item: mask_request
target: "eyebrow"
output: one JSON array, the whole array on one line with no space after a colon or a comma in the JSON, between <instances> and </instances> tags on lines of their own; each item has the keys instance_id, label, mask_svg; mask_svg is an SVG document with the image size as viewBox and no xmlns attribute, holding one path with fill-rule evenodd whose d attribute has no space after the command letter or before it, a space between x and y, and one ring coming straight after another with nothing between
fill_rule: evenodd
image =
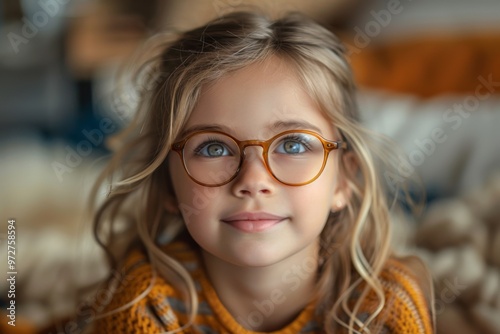
<instances>
[{"instance_id":1,"label":"eyebrow","mask_svg":"<svg viewBox=\"0 0 500 334\"><path fill-rule=\"evenodd\" d=\"M274 131L276 131L280 130L280 131L296 129L305 129L312 130L319 133L321 135L322 135L322 131L316 126L306 121L302 120L291 120L289 121L278 121L274 123L267 127L267 129Z\"/></svg>"},{"instance_id":2,"label":"eyebrow","mask_svg":"<svg viewBox=\"0 0 500 334\"><path fill-rule=\"evenodd\" d=\"M179 136L181 139L195 132L202 131L219 131L229 133L232 131L229 127L219 124L197 124L199 125L194 125L188 128L181 132Z\"/></svg>"},{"instance_id":3,"label":"eyebrow","mask_svg":"<svg viewBox=\"0 0 500 334\"><path fill-rule=\"evenodd\" d=\"M278 121L265 127L270 132L284 131L288 130L301 129L306 129L315 131L321 135L322 135L322 131L316 126L306 121L302 120L289 120L285 121ZM231 134L233 128L220 124L213 123L211 124L202 124L194 125L188 128L181 132L179 138L184 138L192 133L200 131L218 131L225 132Z\"/></svg>"}]
</instances>

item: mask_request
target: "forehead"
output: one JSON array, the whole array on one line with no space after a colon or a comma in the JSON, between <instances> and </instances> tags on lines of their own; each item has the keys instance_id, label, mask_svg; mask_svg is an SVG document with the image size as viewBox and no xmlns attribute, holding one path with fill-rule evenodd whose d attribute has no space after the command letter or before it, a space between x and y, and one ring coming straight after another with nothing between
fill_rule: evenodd
<instances>
[{"instance_id":1,"label":"forehead","mask_svg":"<svg viewBox=\"0 0 500 334\"><path fill-rule=\"evenodd\" d=\"M291 66L284 61L274 56L260 62L255 63L227 75L208 86L202 87L202 93L186 125L185 130L189 131L190 128L202 128L206 125L220 125L224 130L240 139L249 138L267 139L281 129L284 123L296 123L295 128L301 128L305 127L316 131L327 138L332 138L333 132L333 126L323 114L317 104L306 92L301 81Z\"/></svg>"}]
</instances>

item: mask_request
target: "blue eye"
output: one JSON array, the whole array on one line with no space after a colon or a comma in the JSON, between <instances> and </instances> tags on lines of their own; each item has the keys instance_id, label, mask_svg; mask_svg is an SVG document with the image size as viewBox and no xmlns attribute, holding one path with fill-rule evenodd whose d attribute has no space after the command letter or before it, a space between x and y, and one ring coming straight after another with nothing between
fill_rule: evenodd
<instances>
[{"instance_id":1,"label":"blue eye","mask_svg":"<svg viewBox=\"0 0 500 334\"><path fill-rule=\"evenodd\" d=\"M308 143L305 139L298 135L291 135L282 139L276 148L276 153L287 154L298 154L303 153L311 149Z\"/></svg>"},{"instance_id":2,"label":"blue eye","mask_svg":"<svg viewBox=\"0 0 500 334\"><path fill-rule=\"evenodd\" d=\"M205 142L201 144L194 150L196 155L200 155L200 156L212 158L231 155L229 150L228 149L225 144L218 141L212 140Z\"/></svg>"},{"instance_id":3,"label":"blue eye","mask_svg":"<svg viewBox=\"0 0 500 334\"><path fill-rule=\"evenodd\" d=\"M302 153L305 151L304 146L300 143L292 141L286 141L288 142L284 142L282 146L284 151L285 152L289 154L295 154Z\"/></svg>"}]
</instances>

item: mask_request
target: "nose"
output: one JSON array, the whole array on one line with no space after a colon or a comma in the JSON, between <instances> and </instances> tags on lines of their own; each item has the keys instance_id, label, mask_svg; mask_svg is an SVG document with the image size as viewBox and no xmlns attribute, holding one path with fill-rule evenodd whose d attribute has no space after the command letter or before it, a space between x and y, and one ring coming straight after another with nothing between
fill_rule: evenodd
<instances>
[{"instance_id":1,"label":"nose","mask_svg":"<svg viewBox=\"0 0 500 334\"><path fill-rule=\"evenodd\" d=\"M254 197L262 195L271 195L275 190L276 182L273 177L267 169L262 154L263 147L251 147L244 147L244 157L242 166L237 176L232 183L232 191L235 196L240 197Z\"/></svg>"}]
</instances>

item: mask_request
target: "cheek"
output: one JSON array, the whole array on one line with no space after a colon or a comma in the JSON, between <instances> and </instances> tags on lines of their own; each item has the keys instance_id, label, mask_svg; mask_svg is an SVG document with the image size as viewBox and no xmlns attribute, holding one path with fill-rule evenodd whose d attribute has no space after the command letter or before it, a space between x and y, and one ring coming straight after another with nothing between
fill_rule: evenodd
<instances>
[{"instance_id":1,"label":"cheek","mask_svg":"<svg viewBox=\"0 0 500 334\"><path fill-rule=\"evenodd\" d=\"M307 186L298 194L292 194L294 204L301 208L301 210L306 210L310 212L318 211L329 210L331 199L333 195L332 187L326 187L325 184L320 182L320 180L316 180L314 183Z\"/></svg>"},{"instance_id":2,"label":"cheek","mask_svg":"<svg viewBox=\"0 0 500 334\"><path fill-rule=\"evenodd\" d=\"M194 201L195 197L194 195L196 192L195 190L198 185L193 181L190 178L185 171L180 160L178 156L171 157L169 162L171 178L174 192L180 210L185 216L188 211L191 215L199 213L199 205Z\"/></svg>"},{"instance_id":3,"label":"cheek","mask_svg":"<svg viewBox=\"0 0 500 334\"><path fill-rule=\"evenodd\" d=\"M333 177L323 177L323 175L310 184L292 189L289 193L290 198L294 206L296 205L302 209L311 211L318 210L322 211L324 207L329 206L335 190L335 183Z\"/></svg>"},{"instance_id":4,"label":"cheek","mask_svg":"<svg viewBox=\"0 0 500 334\"><path fill-rule=\"evenodd\" d=\"M191 224L197 225L205 220L210 214L214 210L218 207L217 200L220 195L221 188L212 188L199 185L190 178L185 171L178 157L173 157L170 161L170 165L171 177L175 195L181 213L187 226Z\"/></svg>"},{"instance_id":5,"label":"cheek","mask_svg":"<svg viewBox=\"0 0 500 334\"><path fill-rule=\"evenodd\" d=\"M294 204L301 208L301 210L307 211L311 214L324 216L323 215L330 212L334 198L335 191L337 187L337 181L336 172L329 163L319 178L310 184L302 187L297 187L297 191L293 191L291 194Z\"/></svg>"}]
</instances>

